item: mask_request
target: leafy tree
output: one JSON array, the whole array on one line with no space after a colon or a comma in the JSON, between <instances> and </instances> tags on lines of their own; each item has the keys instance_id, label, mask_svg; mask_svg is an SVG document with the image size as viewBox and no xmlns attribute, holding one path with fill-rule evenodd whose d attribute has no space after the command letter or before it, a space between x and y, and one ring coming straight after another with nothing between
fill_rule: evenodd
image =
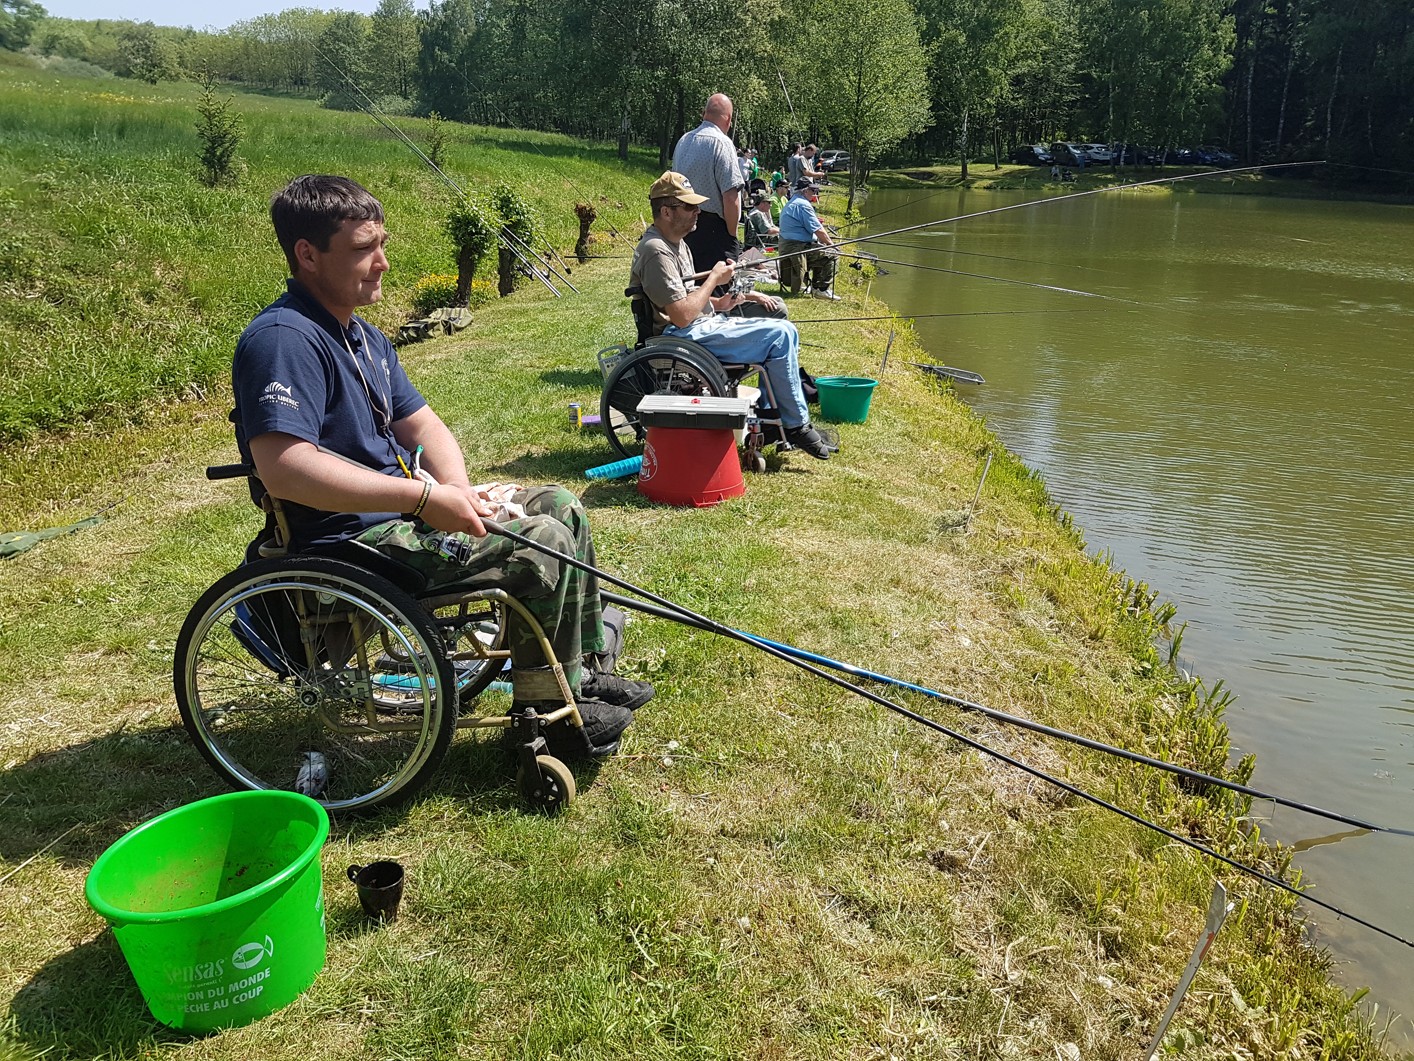
<instances>
[{"instance_id":1,"label":"leafy tree","mask_svg":"<svg viewBox=\"0 0 1414 1061\"><path fill-rule=\"evenodd\" d=\"M46 14L45 9L34 0L0 0L0 48L17 51L26 48L35 29Z\"/></svg>"},{"instance_id":2,"label":"leafy tree","mask_svg":"<svg viewBox=\"0 0 1414 1061\"><path fill-rule=\"evenodd\" d=\"M1008 99L1013 69L1027 44L1032 20L1026 0L932 0L924 7L934 48L932 78L936 108L952 116L964 180L973 148L973 133L978 124L990 121L995 132L999 112Z\"/></svg>"},{"instance_id":3,"label":"leafy tree","mask_svg":"<svg viewBox=\"0 0 1414 1061\"><path fill-rule=\"evenodd\" d=\"M530 248L535 237L536 218L533 210L525 200L506 185L499 185L493 193L492 204L502 219L502 233L506 238L502 239L498 260L499 294L503 297L512 293L517 265L521 258L535 254Z\"/></svg>"},{"instance_id":4,"label":"leafy tree","mask_svg":"<svg viewBox=\"0 0 1414 1061\"><path fill-rule=\"evenodd\" d=\"M816 117L836 131L852 154L848 210L852 208L859 178L873 156L899 143L905 137L924 128L929 118L926 53L920 42L917 17L908 0L823 0L815 6L811 51L815 57L817 79L810 94Z\"/></svg>"},{"instance_id":5,"label":"leafy tree","mask_svg":"<svg viewBox=\"0 0 1414 1061\"><path fill-rule=\"evenodd\" d=\"M131 25L119 37L119 50L123 66L118 73L155 85L161 80L178 79L181 75L172 43L161 34L151 21Z\"/></svg>"},{"instance_id":6,"label":"leafy tree","mask_svg":"<svg viewBox=\"0 0 1414 1061\"><path fill-rule=\"evenodd\" d=\"M353 12L339 12L334 14L315 41L316 64L315 87L324 93L324 106L339 109L359 109L364 95L371 87L366 61L369 24L369 17Z\"/></svg>"},{"instance_id":7,"label":"leafy tree","mask_svg":"<svg viewBox=\"0 0 1414 1061\"><path fill-rule=\"evenodd\" d=\"M67 19L43 19L32 35L30 46L41 55L87 60L89 55L90 42L87 35L80 26Z\"/></svg>"},{"instance_id":8,"label":"leafy tree","mask_svg":"<svg viewBox=\"0 0 1414 1061\"><path fill-rule=\"evenodd\" d=\"M467 198L452 211L443 226L454 245L457 268L456 305L465 307L468 303L475 271L481 261L497 243L501 221L490 204L475 198Z\"/></svg>"},{"instance_id":9,"label":"leafy tree","mask_svg":"<svg viewBox=\"0 0 1414 1061\"><path fill-rule=\"evenodd\" d=\"M373 95L397 95L407 100L413 97L419 47L418 21L411 0L381 0L370 21L365 66L369 72Z\"/></svg>"},{"instance_id":10,"label":"leafy tree","mask_svg":"<svg viewBox=\"0 0 1414 1061\"><path fill-rule=\"evenodd\" d=\"M239 182L243 167L237 153L243 137L240 115L230 108L234 98L218 99L215 92L215 83L209 72L204 71L200 78L201 92L197 106L198 116L196 127L202 146L200 157L203 182L212 187Z\"/></svg>"}]
</instances>

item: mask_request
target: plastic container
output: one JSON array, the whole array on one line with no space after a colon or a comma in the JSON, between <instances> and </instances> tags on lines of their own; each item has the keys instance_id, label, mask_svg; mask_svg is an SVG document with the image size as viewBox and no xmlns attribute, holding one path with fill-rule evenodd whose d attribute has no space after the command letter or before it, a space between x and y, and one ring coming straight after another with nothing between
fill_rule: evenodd
<instances>
[{"instance_id":1,"label":"plastic container","mask_svg":"<svg viewBox=\"0 0 1414 1061\"><path fill-rule=\"evenodd\" d=\"M638 473L642 464L643 458L641 454L633 457L587 469L584 474L587 479L612 479L624 477Z\"/></svg>"},{"instance_id":2,"label":"plastic container","mask_svg":"<svg viewBox=\"0 0 1414 1061\"><path fill-rule=\"evenodd\" d=\"M285 791L245 791L213 797L169 811L127 832L98 858L88 876L85 891L90 905L111 924L117 941L154 1018L175 1029L196 1032L243 1025L285 1006L308 988L324 965L326 952L320 855L330 824L324 808L307 796Z\"/></svg>"},{"instance_id":3,"label":"plastic container","mask_svg":"<svg viewBox=\"0 0 1414 1061\"><path fill-rule=\"evenodd\" d=\"M879 382L871 378L836 376L828 376L815 379L819 394L820 415L824 419L839 422L865 422L874 390Z\"/></svg>"},{"instance_id":4,"label":"plastic container","mask_svg":"<svg viewBox=\"0 0 1414 1061\"><path fill-rule=\"evenodd\" d=\"M649 426L637 486L640 493L653 500L672 505L707 507L746 492L732 427L705 429Z\"/></svg>"}]
</instances>

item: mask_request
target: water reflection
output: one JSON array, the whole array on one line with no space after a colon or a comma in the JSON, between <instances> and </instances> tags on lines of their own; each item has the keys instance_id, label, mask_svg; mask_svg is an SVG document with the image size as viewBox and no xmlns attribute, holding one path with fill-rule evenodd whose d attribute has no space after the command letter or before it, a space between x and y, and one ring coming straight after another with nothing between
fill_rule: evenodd
<instances>
[{"instance_id":1,"label":"water reflection","mask_svg":"<svg viewBox=\"0 0 1414 1061\"><path fill-rule=\"evenodd\" d=\"M1099 196L1019 210L890 238L887 257L1131 299L1133 305L897 267L873 286L899 313L980 312L1007 314L918 320L933 359L985 375L986 386L958 388L1012 449L1044 473L1053 494L1086 530L1089 542L1175 602L1188 627L1183 648L1202 674L1225 680L1238 699L1227 715L1238 750L1258 752L1257 785L1392 825L1414 817L1414 599L1414 432L1406 408L1414 389L1414 364L1408 352L1414 306L1414 213L1409 208L1148 191ZM1414 847L1391 836L1319 835L1320 822L1287 810L1265 827L1270 834L1300 846L1299 864L1324 899L1405 935L1414 928L1414 898L1388 884L1414 874ZM1324 940L1355 966L1345 972L1351 984L1369 983L1383 1008L1414 1015L1414 965L1407 950L1314 910ZM950 192L889 215L889 229L1021 200L1017 194ZM887 210L904 201L903 193L879 193L869 207Z\"/></svg>"}]
</instances>

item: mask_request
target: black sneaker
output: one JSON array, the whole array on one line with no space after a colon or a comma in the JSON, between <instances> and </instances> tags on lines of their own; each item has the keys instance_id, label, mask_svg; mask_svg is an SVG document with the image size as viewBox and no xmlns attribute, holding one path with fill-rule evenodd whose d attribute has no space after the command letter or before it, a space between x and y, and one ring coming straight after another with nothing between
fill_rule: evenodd
<instances>
[{"instance_id":1,"label":"black sneaker","mask_svg":"<svg viewBox=\"0 0 1414 1061\"><path fill-rule=\"evenodd\" d=\"M583 673L580 690L581 697L628 709L635 710L647 703L655 694L655 689L650 683L627 679L613 674L586 669Z\"/></svg>"},{"instance_id":2,"label":"black sneaker","mask_svg":"<svg viewBox=\"0 0 1414 1061\"><path fill-rule=\"evenodd\" d=\"M786 439L792 446L800 449L817 459L828 460L833 448L828 444L823 436L807 422L799 427L787 428L785 432Z\"/></svg>"},{"instance_id":3,"label":"black sneaker","mask_svg":"<svg viewBox=\"0 0 1414 1061\"><path fill-rule=\"evenodd\" d=\"M583 724L582 730L574 728L568 719L563 719L540 730L550 753L563 760L570 761L591 757L599 757L611 755L618 751L621 737L633 720L633 713L625 708L595 700L578 700L577 705ZM524 705L543 712L556 710L563 705L557 702L536 702ZM506 731L504 739L508 748L514 751L518 744L514 728Z\"/></svg>"}]
</instances>

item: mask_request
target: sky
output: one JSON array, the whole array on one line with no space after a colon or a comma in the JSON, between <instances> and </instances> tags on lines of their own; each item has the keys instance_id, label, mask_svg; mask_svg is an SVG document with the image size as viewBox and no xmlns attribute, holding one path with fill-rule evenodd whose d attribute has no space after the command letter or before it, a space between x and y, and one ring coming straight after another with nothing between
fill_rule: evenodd
<instances>
[{"instance_id":1,"label":"sky","mask_svg":"<svg viewBox=\"0 0 1414 1061\"><path fill-rule=\"evenodd\" d=\"M237 22L295 7L327 7L318 0L231 0L210 4L188 0L38 0L49 15L80 20L105 19L127 19L139 22L149 21L165 26L224 29ZM376 9L379 0L330 0L327 9L350 10L370 14Z\"/></svg>"}]
</instances>

